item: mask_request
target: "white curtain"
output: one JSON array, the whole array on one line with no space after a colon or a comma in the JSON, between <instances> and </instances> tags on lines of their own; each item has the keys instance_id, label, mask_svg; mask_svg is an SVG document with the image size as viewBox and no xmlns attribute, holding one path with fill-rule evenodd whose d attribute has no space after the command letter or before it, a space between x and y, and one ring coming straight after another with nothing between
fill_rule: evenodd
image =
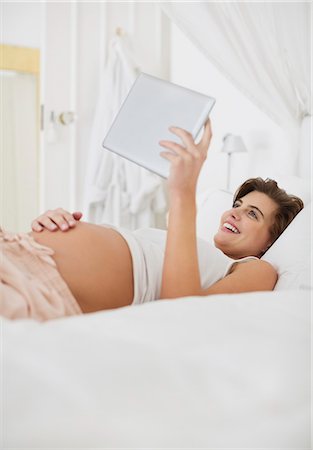
<instances>
[{"instance_id":1,"label":"white curtain","mask_svg":"<svg viewBox=\"0 0 313 450\"><path fill-rule=\"evenodd\" d=\"M163 181L160 177L102 148L102 142L113 120L135 79L140 71L132 54L130 42L128 35L118 36L111 38L108 49L108 60L101 77L102 83L90 141L85 191L84 213L87 220L96 223L108 223L131 229L142 227L163 227L165 223L165 214L167 207Z\"/></svg>"},{"instance_id":2,"label":"white curtain","mask_svg":"<svg viewBox=\"0 0 313 450\"><path fill-rule=\"evenodd\" d=\"M240 90L289 134L290 149L286 149L285 164L295 168L297 163L300 138L299 133L304 117L312 114L312 108L310 88L311 38L310 22L311 18L311 4L306 2L198 2L162 2L161 6L165 12L221 72Z\"/></svg>"}]
</instances>

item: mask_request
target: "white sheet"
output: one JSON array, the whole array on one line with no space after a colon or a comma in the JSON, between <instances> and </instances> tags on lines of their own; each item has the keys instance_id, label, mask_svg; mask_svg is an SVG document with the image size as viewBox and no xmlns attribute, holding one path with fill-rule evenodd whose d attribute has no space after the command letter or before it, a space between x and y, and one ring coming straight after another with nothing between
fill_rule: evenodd
<instances>
[{"instance_id":1,"label":"white sheet","mask_svg":"<svg viewBox=\"0 0 313 450\"><path fill-rule=\"evenodd\" d=\"M310 291L300 290L227 295L154 302L133 307L47 322L42 324L31 321L2 321L2 375L4 448L115 448L217 448L309 448L310 430Z\"/></svg>"}]
</instances>

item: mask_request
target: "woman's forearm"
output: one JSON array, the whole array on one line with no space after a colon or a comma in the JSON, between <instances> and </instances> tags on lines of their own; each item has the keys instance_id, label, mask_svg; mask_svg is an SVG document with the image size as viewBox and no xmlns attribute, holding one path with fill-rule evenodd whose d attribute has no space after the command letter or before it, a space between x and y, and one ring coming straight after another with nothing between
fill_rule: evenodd
<instances>
[{"instance_id":1,"label":"woman's forearm","mask_svg":"<svg viewBox=\"0 0 313 450\"><path fill-rule=\"evenodd\" d=\"M191 133L176 127L171 127L172 132L181 138L183 146L171 141L160 141L160 145L169 150L160 154L171 163L170 174L168 180L169 198L170 204L168 229L162 277L161 298L172 298L176 297L201 294L201 283L197 251L196 228L196 189L198 177L206 156L212 133L209 120L205 127L201 141L196 145Z\"/></svg>"},{"instance_id":2,"label":"woman's forearm","mask_svg":"<svg viewBox=\"0 0 313 450\"><path fill-rule=\"evenodd\" d=\"M169 215L167 239L165 253L163 268L161 294L161 298L170 298L200 294L201 289L201 285L197 251L196 230L196 206L195 197L192 193L188 195L178 196L171 200Z\"/></svg>"}]
</instances>

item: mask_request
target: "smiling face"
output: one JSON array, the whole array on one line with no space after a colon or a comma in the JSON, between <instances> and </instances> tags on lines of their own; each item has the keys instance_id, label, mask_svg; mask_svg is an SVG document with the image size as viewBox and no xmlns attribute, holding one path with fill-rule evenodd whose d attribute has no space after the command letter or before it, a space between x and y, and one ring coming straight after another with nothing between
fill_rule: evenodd
<instances>
[{"instance_id":1,"label":"smiling face","mask_svg":"<svg viewBox=\"0 0 313 450\"><path fill-rule=\"evenodd\" d=\"M222 215L219 229L214 238L215 246L228 256L234 259L239 259L248 256L253 256L260 257L271 243L270 233L269 231L274 220L275 212L278 207L274 201L264 193L256 191L252 191L235 202L232 209L226 212Z\"/></svg>"}]
</instances>

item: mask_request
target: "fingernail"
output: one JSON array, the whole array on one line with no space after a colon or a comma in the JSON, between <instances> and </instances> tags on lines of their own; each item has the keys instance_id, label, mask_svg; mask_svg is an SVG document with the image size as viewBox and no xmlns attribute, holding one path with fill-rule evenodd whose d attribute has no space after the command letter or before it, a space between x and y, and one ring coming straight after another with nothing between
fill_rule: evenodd
<instances>
[{"instance_id":1,"label":"fingernail","mask_svg":"<svg viewBox=\"0 0 313 450\"><path fill-rule=\"evenodd\" d=\"M69 223L70 226L75 226L76 222L72 220L70 220Z\"/></svg>"},{"instance_id":2,"label":"fingernail","mask_svg":"<svg viewBox=\"0 0 313 450\"><path fill-rule=\"evenodd\" d=\"M68 226L66 224L62 224L61 227L62 230L67 230L68 228Z\"/></svg>"},{"instance_id":3,"label":"fingernail","mask_svg":"<svg viewBox=\"0 0 313 450\"><path fill-rule=\"evenodd\" d=\"M58 227L54 224L53 224L49 227L53 230L57 228Z\"/></svg>"}]
</instances>

